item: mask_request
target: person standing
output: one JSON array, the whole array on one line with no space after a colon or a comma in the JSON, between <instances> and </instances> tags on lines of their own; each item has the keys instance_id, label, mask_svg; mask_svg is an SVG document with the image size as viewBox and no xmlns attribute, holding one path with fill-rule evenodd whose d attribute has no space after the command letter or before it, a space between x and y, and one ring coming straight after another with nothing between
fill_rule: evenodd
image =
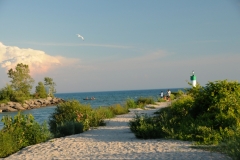
<instances>
[{"instance_id":1,"label":"person standing","mask_svg":"<svg viewBox=\"0 0 240 160\"><path fill-rule=\"evenodd\" d=\"M163 91L161 91L160 96L162 99L164 95L163 92Z\"/></svg>"},{"instance_id":2,"label":"person standing","mask_svg":"<svg viewBox=\"0 0 240 160\"><path fill-rule=\"evenodd\" d=\"M168 89L167 94L167 99L170 100L171 91Z\"/></svg>"}]
</instances>

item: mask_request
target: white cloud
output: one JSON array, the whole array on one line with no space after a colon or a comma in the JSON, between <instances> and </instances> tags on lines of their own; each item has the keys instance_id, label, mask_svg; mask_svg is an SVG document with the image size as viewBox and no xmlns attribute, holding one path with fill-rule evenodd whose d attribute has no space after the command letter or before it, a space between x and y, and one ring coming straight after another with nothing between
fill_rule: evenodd
<instances>
[{"instance_id":1,"label":"white cloud","mask_svg":"<svg viewBox=\"0 0 240 160\"><path fill-rule=\"evenodd\" d=\"M59 67L61 67L78 63L80 61L77 59L71 59L59 56L53 56L49 55L42 51L28 48L29 49L24 49L14 46L6 46L0 42L0 61L1 67L6 69L7 71L11 68L15 68L15 66L19 63L28 64L30 69L31 74L35 74L48 72L50 70Z\"/></svg>"}]
</instances>

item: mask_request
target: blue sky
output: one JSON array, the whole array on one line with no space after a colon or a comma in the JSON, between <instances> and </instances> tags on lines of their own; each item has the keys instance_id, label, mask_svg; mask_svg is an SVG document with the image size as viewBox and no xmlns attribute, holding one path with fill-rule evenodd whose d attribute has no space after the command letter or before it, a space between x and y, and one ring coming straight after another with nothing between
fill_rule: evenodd
<instances>
[{"instance_id":1,"label":"blue sky","mask_svg":"<svg viewBox=\"0 0 240 160\"><path fill-rule=\"evenodd\" d=\"M15 67L17 63L29 64L32 76L35 80L35 85L46 77L51 77L56 83L57 92L76 92L122 90L171 88L188 87L187 81L189 81L192 70L196 72L197 80L203 86L209 81L224 80L224 79L240 81L240 1L234 0L203 0L199 1L185 0L154 0L150 1L142 0L124 0L114 1L110 0L96 1L82 1L78 0L66 1L62 0L42 1L38 0L34 1L0 0L0 18L1 22L0 29L0 88L4 87L10 80L7 76L7 70ZM78 38L76 34L82 35L85 39Z\"/></svg>"}]
</instances>

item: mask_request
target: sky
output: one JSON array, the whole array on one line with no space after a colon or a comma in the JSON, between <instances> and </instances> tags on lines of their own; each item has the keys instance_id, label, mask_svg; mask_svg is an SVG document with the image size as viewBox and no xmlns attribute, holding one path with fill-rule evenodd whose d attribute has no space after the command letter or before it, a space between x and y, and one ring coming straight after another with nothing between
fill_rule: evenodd
<instances>
[{"instance_id":1,"label":"sky","mask_svg":"<svg viewBox=\"0 0 240 160\"><path fill-rule=\"evenodd\" d=\"M46 77L51 77L56 84L57 93L105 91L151 89L188 88L193 69L198 83L203 86L210 82L219 80L240 81L240 0L203 0L199 1L187 0L130 0L104 0L100 1L96 0L85 1L81 0L57 0L47 1L37 0L33 1L29 0L22 1L16 0L0 0L0 89L10 83L7 73L10 68L14 69L18 63L29 64L30 73L35 82L33 88ZM84 36L84 40L76 35Z\"/></svg>"}]
</instances>

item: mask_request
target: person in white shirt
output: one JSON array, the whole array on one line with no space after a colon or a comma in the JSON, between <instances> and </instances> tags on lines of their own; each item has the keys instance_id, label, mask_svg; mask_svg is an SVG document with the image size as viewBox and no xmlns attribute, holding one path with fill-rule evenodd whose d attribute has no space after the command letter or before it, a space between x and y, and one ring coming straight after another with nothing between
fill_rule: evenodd
<instances>
[{"instance_id":1,"label":"person in white shirt","mask_svg":"<svg viewBox=\"0 0 240 160\"><path fill-rule=\"evenodd\" d=\"M170 100L171 91L168 89L167 94L167 99Z\"/></svg>"},{"instance_id":2,"label":"person in white shirt","mask_svg":"<svg viewBox=\"0 0 240 160\"><path fill-rule=\"evenodd\" d=\"M162 99L164 95L163 92L163 91L161 91L160 96Z\"/></svg>"}]
</instances>

